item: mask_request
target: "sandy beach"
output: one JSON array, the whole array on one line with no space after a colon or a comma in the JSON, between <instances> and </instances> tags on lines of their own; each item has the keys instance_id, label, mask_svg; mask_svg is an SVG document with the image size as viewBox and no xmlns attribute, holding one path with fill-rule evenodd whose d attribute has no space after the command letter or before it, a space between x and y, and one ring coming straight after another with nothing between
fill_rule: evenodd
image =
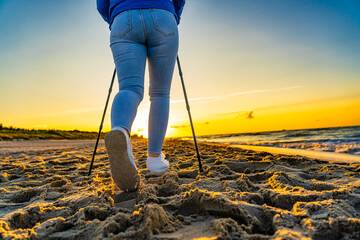
<instances>
[{"instance_id":1,"label":"sandy beach","mask_svg":"<svg viewBox=\"0 0 360 240\"><path fill-rule=\"evenodd\" d=\"M145 139L137 139L132 142L135 156L141 177L141 185L139 191L126 193L116 189L111 178L108 159L103 142L100 143L92 175L87 176L94 141L56 141L0 142L0 239L7 239L360 239L360 163L352 162L337 163L296 155L289 155L203 143L199 145L203 160L204 172L200 174L192 143L174 139L165 141L164 152L171 165L171 170L161 176L148 174L145 163L146 159L147 143Z\"/></svg>"}]
</instances>

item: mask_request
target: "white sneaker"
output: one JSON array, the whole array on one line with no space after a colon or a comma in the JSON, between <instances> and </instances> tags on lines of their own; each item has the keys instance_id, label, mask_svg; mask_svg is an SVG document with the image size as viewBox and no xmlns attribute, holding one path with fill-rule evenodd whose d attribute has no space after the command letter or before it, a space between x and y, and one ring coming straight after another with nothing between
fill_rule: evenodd
<instances>
[{"instance_id":1,"label":"white sneaker","mask_svg":"<svg viewBox=\"0 0 360 240\"><path fill-rule=\"evenodd\" d=\"M165 156L162 152L159 157L148 157L146 161L147 168L149 172L161 172L170 168L169 163L165 158Z\"/></svg>"},{"instance_id":2,"label":"white sneaker","mask_svg":"<svg viewBox=\"0 0 360 240\"><path fill-rule=\"evenodd\" d=\"M110 168L112 177L115 183L118 187L124 191L132 191L138 188L140 182L140 178L137 170L133 155L132 153L130 140L128 135L125 129L118 129L110 131L106 134L105 139L105 143L110 162Z\"/></svg>"},{"instance_id":3,"label":"white sneaker","mask_svg":"<svg viewBox=\"0 0 360 240\"><path fill-rule=\"evenodd\" d=\"M135 164L134 157L132 152L132 148L130 139L127 132L124 128L120 127L116 127L111 130L118 130L122 132L125 136L126 140L127 150L128 155L131 162L137 170L136 162Z\"/></svg>"}]
</instances>

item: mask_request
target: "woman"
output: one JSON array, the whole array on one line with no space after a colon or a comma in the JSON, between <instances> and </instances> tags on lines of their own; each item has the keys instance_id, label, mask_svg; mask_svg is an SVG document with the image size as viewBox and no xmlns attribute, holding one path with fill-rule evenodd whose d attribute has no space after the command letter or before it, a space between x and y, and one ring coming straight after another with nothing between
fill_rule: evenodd
<instances>
[{"instance_id":1,"label":"woman","mask_svg":"<svg viewBox=\"0 0 360 240\"><path fill-rule=\"evenodd\" d=\"M125 191L131 191L137 189L140 181L137 169L132 152L130 140L131 127L137 111L137 107L143 98L144 90L144 79L146 59L148 59L150 80L149 94L151 103L149 116L148 151L147 167L150 172L160 172L169 168L169 164L161 152L168 122L169 108L169 95L172 77L178 49L178 25L185 0L97 0L97 8L104 20L109 23L110 31L110 45L116 67L120 90L114 98L111 113L111 122L112 130L106 134L105 142L110 162L112 177L117 186Z\"/></svg>"}]
</instances>

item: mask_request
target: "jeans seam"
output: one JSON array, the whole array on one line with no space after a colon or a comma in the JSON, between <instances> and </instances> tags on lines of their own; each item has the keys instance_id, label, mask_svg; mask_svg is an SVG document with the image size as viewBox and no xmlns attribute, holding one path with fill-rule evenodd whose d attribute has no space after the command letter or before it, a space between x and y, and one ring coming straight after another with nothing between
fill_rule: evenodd
<instances>
[{"instance_id":1,"label":"jeans seam","mask_svg":"<svg viewBox=\"0 0 360 240\"><path fill-rule=\"evenodd\" d=\"M145 23L142 10L143 9L139 9L142 23L143 27L144 34L145 40L147 39L147 35Z\"/></svg>"},{"instance_id":2,"label":"jeans seam","mask_svg":"<svg viewBox=\"0 0 360 240\"><path fill-rule=\"evenodd\" d=\"M176 31L170 33L166 33L160 29L155 18L153 13L153 9L149 9L150 11L151 17L153 21L155 29L165 36L166 37L171 36L176 34Z\"/></svg>"},{"instance_id":3,"label":"jeans seam","mask_svg":"<svg viewBox=\"0 0 360 240\"><path fill-rule=\"evenodd\" d=\"M130 30L132 30L132 25L131 14L131 10L128 10L128 23L129 27L128 28L125 32L121 34L120 38L126 37L125 36Z\"/></svg>"}]
</instances>

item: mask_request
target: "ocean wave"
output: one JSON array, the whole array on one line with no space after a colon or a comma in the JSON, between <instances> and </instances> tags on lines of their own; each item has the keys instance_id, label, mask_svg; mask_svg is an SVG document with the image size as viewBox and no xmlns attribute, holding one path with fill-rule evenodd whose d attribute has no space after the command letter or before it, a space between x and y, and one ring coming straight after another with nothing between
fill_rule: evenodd
<instances>
[{"instance_id":1,"label":"ocean wave","mask_svg":"<svg viewBox=\"0 0 360 240\"><path fill-rule=\"evenodd\" d=\"M314 136L314 134L309 132L305 133L307 132L292 132L288 133L282 137L289 138L297 137L310 136Z\"/></svg>"},{"instance_id":2,"label":"ocean wave","mask_svg":"<svg viewBox=\"0 0 360 240\"><path fill-rule=\"evenodd\" d=\"M317 151L325 151L330 152L345 153L356 154L360 155L360 144L359 142L339 141L319 141L317 142L309 142L287 143L281 143L273 144L273 146L279 147L303 149Z\"/></svg>"},{"instance_id":3,"label":"ocean wave","mask_svg":"<svg viewBox=\"0 0 360 240\"><path fill-rule=\"evenodd\" d=\"M212 135L199 137L199 141L230 144L237 145L254 145L304 149L319 151L337 152L342 153L360 154L360 126L348 126L346 127L320 128L316 129L300 129L292 130L270 131L264 132L242 133L230 134Z\"/></svg>"}]
</instances>

